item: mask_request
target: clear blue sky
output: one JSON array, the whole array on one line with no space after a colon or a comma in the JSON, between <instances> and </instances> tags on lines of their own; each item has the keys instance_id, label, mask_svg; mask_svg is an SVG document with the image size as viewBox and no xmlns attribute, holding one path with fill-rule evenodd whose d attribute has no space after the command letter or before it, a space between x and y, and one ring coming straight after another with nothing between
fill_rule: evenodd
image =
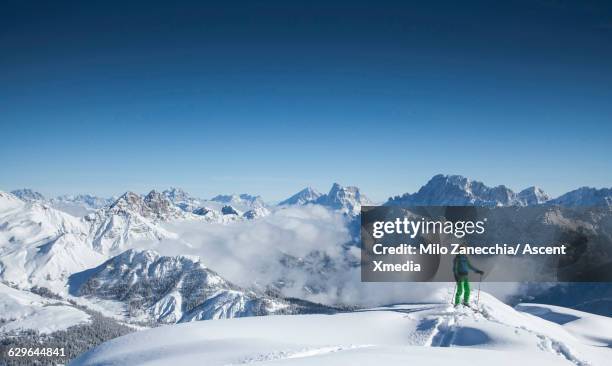
<instances>
[{"instance_id":1,"label":"clear blue sky","mask_svg":"<svg viewBox=\"0 0 612 366\"><path fill-rule=\"evenodd\" d=\"M612 2L525 1L502 4L495 2L429 2L419 5L402 2L223 2L216 4L180 2L89 3L4 1L0 15L0 157L0 190L30 187L48 195L88 192L103 195L178 186L204 197L220 193L245 192L260 194L269 200L281 199L308 185L326 191L333 181L360 186L370 197L380 201L391 195L415 191L435 173L462 174L492 185L505 184L516 190L535 184L554 195L582 186L612 187Z\"/></svg>"}]
</instances>

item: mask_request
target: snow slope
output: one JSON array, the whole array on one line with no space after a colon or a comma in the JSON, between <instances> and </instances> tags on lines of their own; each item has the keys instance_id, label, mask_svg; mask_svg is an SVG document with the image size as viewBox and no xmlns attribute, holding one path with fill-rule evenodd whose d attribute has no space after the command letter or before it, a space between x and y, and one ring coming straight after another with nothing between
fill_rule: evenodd
<instances>
[{"instance_id":1,"label":"snow slope","mask_svg":"<svg viewBox=\"0 0 612 366\"><path fill-rule=\"evenodd\" d=\"M89 245L87 240L89 229L88 225L83 220L52 208L46 204L35 202L26 203L11 194L0 192L0 278L21 286L36 285L52 287L53 282L59 286L65 281L70 274L96 265L104 260L104 256L97 252Z\"/></svg>"},{"instance_id":2,"label":"snow slope","mask_svg":"<svg viewBox=\"0 0 612 366\"><path fill-rule=\"evenodd\" d=\"M480 313L464 308L455 309L448 304L421 304L399 305L331 315L302 315L258 317L207 321L167 326L132 334L109 341L74 360L70 365L188 365L192 364L223 365L245 364L344 365L352 364L367 365L441 365L452 361L453 365L573 365L606 365L612 355L612 349L600 345L612 343L612 319L595 317L590 314L568 311L577 318L562 325L512 308L483 293L480 300ZM598 328L589 328L592 322L599 323ZM564 313L567 309L555 308L555 312Z\"/></svg>"},{"instance_id":3,"label":"snow slope","mask_svg":"<svg viewBox=\"0 0 612 366\"><path fill-rule=\"evenodd\" d=\"M0 283L0 315L0 334L7 332L19 330L35 330L46 334L65 329L71 326L88 322L90 318L88 314L62 301L48 299L27 291L17 290Z\"/></svg>"},{"instance_id":4,"label":"snow slope","mask_svg":"<svg viewBox=\"0 0 612 366\"><path fill-rule=\"evenodd\" d=\"M612 320L610 317L600 316L585 312L553 305L543 304L522 303L516 306L516 309L539 317L544 319L561 325L564 329L583 341L597 347L605 347L612 348Z\"/></svg>"}]
</instances>

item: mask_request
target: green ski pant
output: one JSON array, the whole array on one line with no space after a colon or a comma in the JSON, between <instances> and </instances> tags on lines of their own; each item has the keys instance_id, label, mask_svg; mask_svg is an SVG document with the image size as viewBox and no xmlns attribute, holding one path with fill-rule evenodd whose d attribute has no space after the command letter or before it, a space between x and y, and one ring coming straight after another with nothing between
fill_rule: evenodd
<instances>
[{"instance_id":1,"label":"green ski pant","mask_svg":"<svg viewBox=\"0 0 612 366\"><path fill-rule=\"evenodd\" d=\"M465 304L469 304L470 292L470 285L467 276L463 277L460 277L457 281L456 286L455 305L459 304L462 296L463 294L463 303Z\"/></svg>"}]
</instances>

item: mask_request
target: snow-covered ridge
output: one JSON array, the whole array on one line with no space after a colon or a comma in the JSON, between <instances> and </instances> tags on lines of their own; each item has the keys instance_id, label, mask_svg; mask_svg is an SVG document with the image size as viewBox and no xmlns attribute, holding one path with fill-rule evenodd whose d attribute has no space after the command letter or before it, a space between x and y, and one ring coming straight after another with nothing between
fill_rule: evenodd
<instances>
[{"instance_id":1,"label":"snow-covered ridge","mask_svg":"<svg viewBox=\"0 0 612 366\"><path fill-rule=\"evenodd\" d=\"M567 193L555 199L551 199L541 188L533 186L516 193L504 185L490 187L479 181L472 180L459 175L444 175L440 174L435 176L415 193L406 193L402 195L389 198L386 205L403 205L407 206L424 205L446 205L457 206L466 205L489 206L527 206L543 204L552 204L564 206L612 206L612 189L599 189L584 187Z\"/></svg>"},{"instance_id":2,"label":"snow-covered ridge","mask_svg":"<svg viewBox=\"0 0 612 366\"><path fill-rule=\"evenodd\" d=\"M612 353L608 345L612 343L612 319L562 308L528 303L514 309L500 302L488 294L482 292L478 312L461 307L457 309L443 303L397 305L332 315L303 315L259 317L173 325L131 334L105 343L73 361L71 365L127 364L141 365L153 362L159 365L194 364L204 362L208 365L221 365L251 363L256 362L262 365L352 365L438 365L445 364L477 366L504 365L606 365Z\"/></svg>"},{"instance_id":3,"label":"snow-covered ridge","mask_svg":"<svg viewBox=\"0 0 612 366\"><path fill-rule=\"evenodd\" d=\"M71 293L76 296L94 297L99 299L120 301L124 303L130 318L155 322L170 323L209 319L231 318L235 317L272 314L290 306L283 301L242 289L226 280L200 263L199 258L184 256L162 256L151 250L138 251L130 250L110 259L94 269L85 271L72 275L69 282Z\"/></svg>"},{"instance_id":4,"label":"snow-covered ridge","mask_svg":"<svg viewBox=\"0 0 612 366\"><path fill-rule=\"evenodd\" d=\"M64 195L48 199L40 193L26 188L12 191L11 193L18 197L25 202L33 202L44 203L55 208L68 213L74 216L83 216L89 213L106 206L114 202L114 198L104 198L88 194Z\"/></svg>"},{"instance_id":5,"label":"snow-covered ridge","mask_svg":"<svg viewBox=\"0 0 612 366\"><path fill-rule=\"evenodd\" d=\"M575 190L571 191L552 200L548 203L564 206L605 206L612 207L612 188L605 188L599 189L588 187L582 187Z\"/></svg>"}]
</instances>

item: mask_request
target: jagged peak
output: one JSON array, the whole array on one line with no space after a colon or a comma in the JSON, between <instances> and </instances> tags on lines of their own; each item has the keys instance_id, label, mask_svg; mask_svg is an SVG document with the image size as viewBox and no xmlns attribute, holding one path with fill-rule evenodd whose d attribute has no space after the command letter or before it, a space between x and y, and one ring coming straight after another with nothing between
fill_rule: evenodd
<instances>
[{"instance_id":1,"label":"jagged peak","mask_svg":"<svg viewBox=\"0 0 612 366\"><path fill-rule=\"evenodd\" d=\"M355 186L348 186L344 187L338 183L333 183L333 184L328 194L320 196L317 200L316 203L341 211L352 216L359 214L362 205L370 204L369 199L361 193L359 188Z\"/></svg>"},{"instance_id":2,"label":"jagged peak","mask_svg":"<svg viewBox=\"0 0 612 366\"><path fill-rule=\"evenodd\" d=\"M329 191L328 196L331 196L339 193L340 192L349 192L353 193L360 194L360 189L356 186L343 186L336 182L332 184L332 186Z\"/></svg>"},{"instance_id":3,"label":"jagged peak","mask_svg":"<svg viewBox=\"0 0 612 366\"><path fill-rule=\"evenodd\" d=\"M293 205L295 204L300 205L314 202L324 194L317 191L308 185L307 187L306 187L290 197L280 202L279 205Z\"/></svg>"},{"instance_id":4,"label":"jagged peak","mask_svg":"<svg viewBox=\"0 0 612 366\"><path fill-rule=\"evenodd\" d=\"M496 206L522 204L516 200L516 193L504 185L490 187L479 181L470 179L461 175L450 175L436 174L414 194L405 193L401 196L397 196L390 198L387 204L398 205L477 205Z\"/></svg>"},{"instance_id":5,"label":"jagged peak","mask_svg":"<svg viewBox=\"0 0 612 366\"><path fill-rule=\"evenodd\" d=\"M144 198L145 201L158 200L162 200L169 201L168 198L158 191L154 189L150 191Z\"/></svg>"},{"instance_id":6,"label":"jagged peak","mask_svg":"<svg viewBox=\"0 0 612 366\"><path fill-rule=\"evenodd\" d=\"M122 195L112 204L108 207L112 211L116 211L136 213L144 217L158 219L166 219L172 216L178 215L180 210L166 197L156 190L151 190L146 196L142 196L131 191L127 191Z\"/></svg>"},{"instance_id":7,"label":"jagged peak","mask_svg":"<svg viewBox=\"0 0 612 366\"><path fill-rule=\"evenodd\" d=\"M143 200L142 196L134 192L130 191L126 191L115 200L110 206L113 207L117 206L123 202L128 203L132 203L140 201L144 201Z\"/></svg>"}]
</instances>

